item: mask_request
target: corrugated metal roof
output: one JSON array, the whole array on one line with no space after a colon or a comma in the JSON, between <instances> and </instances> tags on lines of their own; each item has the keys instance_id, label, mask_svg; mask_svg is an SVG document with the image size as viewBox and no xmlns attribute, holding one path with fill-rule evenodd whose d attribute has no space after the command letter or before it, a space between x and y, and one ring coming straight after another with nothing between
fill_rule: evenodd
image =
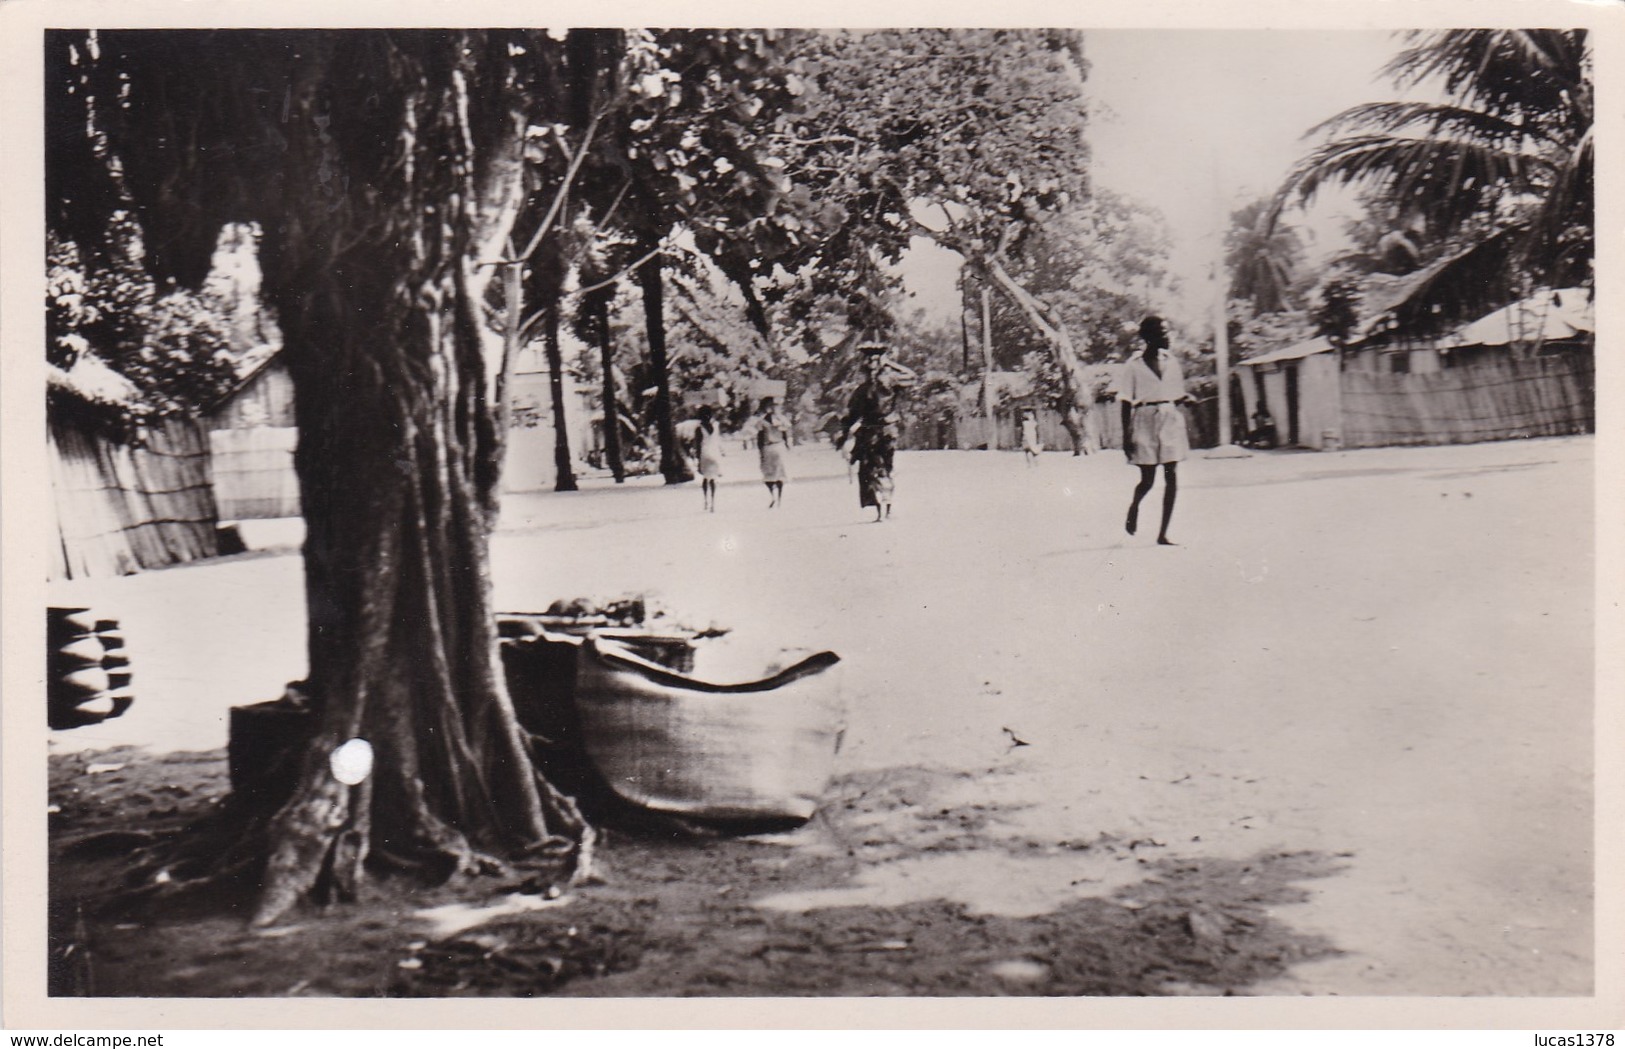
<instances>
[{"instance_id":1,"label":"corrugated metal roof","mask_svg":"<svg viewBox=\"0 0 1625 1049\"><path fill-rule=\"evenodd\" d=\"M1544 292L1491 313L1440 339L1439 346L1445 348L1476 346L1500 346L1572 339L1595 331L1593 302L1588 291L1581 287Z\"/></svg>"},{"instance_id":2,"label":"corrugated metal roof","mask_svg":"<svg viewBox=\"0 0 1625 1049\"><path fill-rule=\"evenodd\" d=\"M1242 365L1252 366L1288 360L1297 360L1320 353L1333 351L1334 347L1323 337L1317 337L1238 362Z\"/></svg>"},{"instance_id":3,"label":"corrugated metal roof","mask_svg":"<svg viewBox=\"0 0 1625 1049\"><path fill-rule=\"evenodd\" d=\"M1595 332L1593 299L1590 292L1582 287L1542 292L1523 301L1497 310L1429 343L1434 348L1447 349L1474 346L1495 346L1571 339ZM1334 350L1325 337L1317 337L1241 361L1241 365L1253 366L1299 359Z\"/></svg>"}]
</instances>

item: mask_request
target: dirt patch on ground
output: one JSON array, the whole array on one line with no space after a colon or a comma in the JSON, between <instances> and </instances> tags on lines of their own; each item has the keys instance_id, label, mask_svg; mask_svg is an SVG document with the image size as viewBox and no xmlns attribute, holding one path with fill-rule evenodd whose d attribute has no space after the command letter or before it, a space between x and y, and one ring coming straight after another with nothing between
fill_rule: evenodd
<instances>
[{"instance_id":1,"label":"dirt patch on ground","mask_svg":"<svg viewBox=\"0 0 1625 1049\"><path fill-rule=\"evenodd\" d=\"M358 903L304 911L269 931L246 928L247 900L225 893L163 906L109 907L128 886L133 851L153 837L176 834L215 805L227 789L224 752L152 754L130 748L51 759L51 992L59 996L487 996L1144 995L1241 993L1298 962L1337 954L1332 943L1293 931L1272 909L1304 899L1303 882L1336 873L1342 860L1311 852L1265 853L1244 860L1182 856L1155 839L1046 840L1011 828L995 805L957 803L969 773L905 768L851 775L836 782L823 812L804 828L772 834L704 836L608 827L599 855L600 879L558 898L516 897L478 887L427 889L385 882ZM988 907L977 903L977 881L1018 879L1033 871L1050 891Z\"/></svg>"},{"instance_id":2,"label":"dirt patch on ground","mask_svg":"<svg viewBox=\"0 0 1625 1049\"><path fill-rule=\"evenodd\" d=\"M1030 471L1017 456L973 452L901 452L899 513L884 526L863 522L844 462L826 447L798 448L786 507L769 512L753 481L726 482L717 514L704 514L694 493L653 483L509 496L493 544L493 601L503 609L544 609L556 596L649 593L686 620L731 626L766 645L790 642L838 651L849 706L845 743L818 818L794 834L702 842L610 829L601 862L605 879L537 912L490 913L486 929L534 926L502 949L479 976L428 946L458 936L414 915L455 896L393 887L354 907L293 917L267 938L251 936L225 897L188 918L93 912L108 879L121 878L131 840L96 859L60 859L93 812L102 829L167 832L201 774L194 810L224 788L217 754L200 763L177 753L140 779L133 768L87 774L86 763L120 756L59 759L53 867L59 950L80 942L95 949L89 973L103 994L508 993L515 986L553 995L859 993L1069 993L1090 986L1074 960L1144 945L1151 958L1112 953L1113 986L1159 993L1226 989L1276 997L1580 997L1596 994L1593 444L1591 438L1190 462L1171 550L1121 531L1131 484L1120 457L1047 455ZM49 735L45 749L58 755L135 743L154 755L224 746L230 708L274 697L305 674L306 601L297 555L194 564L108 580L53 584L52 603L98 608L129 636L139 699L124 717ZM510 950L536 963L503 977L495 958ZM72 936L76 900L87 900L85 937ZM220 636L218 645L197 645L200 614ZM1227 950L1204 958L1217 928Z\"/></svg>"}]
</instances>

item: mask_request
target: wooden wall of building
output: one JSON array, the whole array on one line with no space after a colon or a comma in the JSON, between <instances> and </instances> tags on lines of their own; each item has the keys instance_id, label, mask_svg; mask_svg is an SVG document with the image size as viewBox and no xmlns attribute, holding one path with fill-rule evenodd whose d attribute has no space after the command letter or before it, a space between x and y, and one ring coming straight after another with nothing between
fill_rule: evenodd
<instances>
[{"instance_id":1,"label":"wooden wall of building","mask_svg":"<svg viewBox=\"0 0 1625 1049\"><path fill-rule=\"evenodd\" d=\"M293 459L297 438L292 380L281 360L272 360L206 417L213 462L216 497L221 519L229 521L297 517L302 512Z\"/></svg>"},{"instance_id":2,"label":"wooden wall of building","mask_svg":"<svg viewBox=\"0 0 1625 1049\"><path fill-rule=\"evenodd\" d=\"M221 520L271 519L301 516L301 506L298 481L293 464L293 456L299 433L295 428L262 426L243 429L211 430L208 435L212 455L216 502Z\"/></svg>"}]
</instances>

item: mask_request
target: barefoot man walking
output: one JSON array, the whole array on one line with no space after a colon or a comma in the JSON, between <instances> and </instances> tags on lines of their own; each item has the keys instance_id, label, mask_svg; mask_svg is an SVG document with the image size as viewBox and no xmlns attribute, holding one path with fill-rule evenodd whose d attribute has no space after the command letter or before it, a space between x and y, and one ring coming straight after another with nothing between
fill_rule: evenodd
<instances>
[{"instance_id":1,"label":"barefoot man walking","mask_svg":"<svg viewBox=\"0 0 1625 1049\"><path fill-rule=\"evenodd\" d=\"M1125 365L1116 391L1122 406L1124 449L1128 462L1139 467L1140 475L1124 525L1129 536L1137 532L1140 503L1153 487L1157 465L1164 467L1164 491L1158 544L1175 545L1167 536L1177 494L1177 464L1189 454L1189 440L1185 418L1178 404L1189 400L1178 360L1169 350L1169 336L1163 319L1153 316L1142 321L1139 334L1145 345L1144 351Z\"/></svg>"}]
</instances>

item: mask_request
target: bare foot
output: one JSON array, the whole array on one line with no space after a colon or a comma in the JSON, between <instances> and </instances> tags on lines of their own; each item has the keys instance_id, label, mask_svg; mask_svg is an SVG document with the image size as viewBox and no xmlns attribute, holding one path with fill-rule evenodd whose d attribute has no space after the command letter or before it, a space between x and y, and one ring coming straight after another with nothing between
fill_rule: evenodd
<instances>
[{"instance_id":1,"label":"bare foot","mask_svg":"<svg viewBox=\"0 0 1625 1049\"><path fill-rule=\"evenodd\" d=\"M1172 541L1165 536L1164 536L1157 539L1158 545L1171 546L1177 546L1178 544Z\"/></svg>"}]
</instances>

